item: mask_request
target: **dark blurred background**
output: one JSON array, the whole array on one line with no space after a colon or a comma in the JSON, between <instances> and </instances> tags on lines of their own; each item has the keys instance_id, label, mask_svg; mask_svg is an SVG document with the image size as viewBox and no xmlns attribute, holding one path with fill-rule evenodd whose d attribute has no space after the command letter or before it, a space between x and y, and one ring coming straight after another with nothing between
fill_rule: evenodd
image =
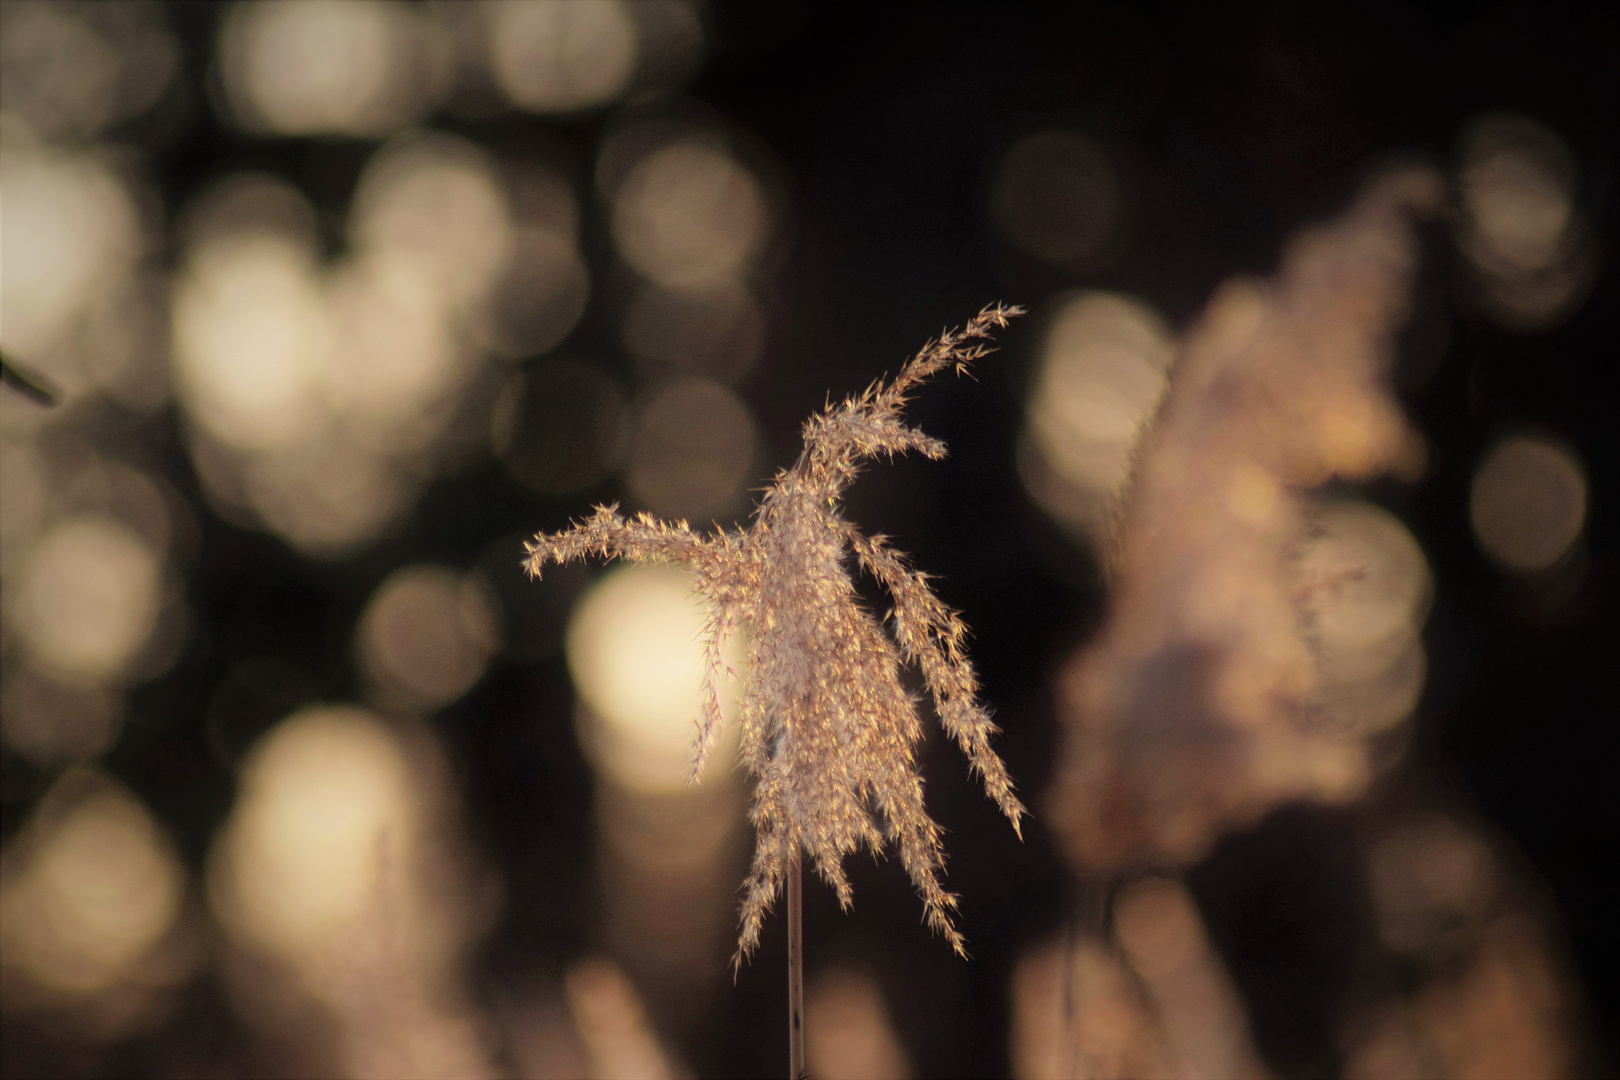
<instances>
[{"instance_id":1,"label":"dark blurred background","mask_svg":"<svg viewBox=\"0 0 1620 1080\"><path fill-rule=\"evenodd\" d=\"M1453 184L1448 209L1429 225L1394 379L1428 452L1422 478L1363 491L1416 538L1431 574L1421 697L1367 794L1335 805L1289 804L1221 840L1185 879L1265 1068L1277 1076L1384 1075L1357 1054L1346 1016L1385 991L1417 1001L1440 965L1391 960L1368 837L1412 806L1447 822L1534 925L1552 1074L1613 1075L1616 1069L1616 464L1615 398L1600 385L1620 352L1614 237L1619 20L1599 4L413 4L8 3L0 7L4 355L60 399L51 409L3 390L3 522L4 1075L11 1076L777 1074L785 1068L782 922L733 982L726 964L748 844L744 777L723 765L695 792L669 780L690 720L683 646L695 630L677 583L594 565L523 579L521 539L611 501L697 522L742 523L752 490L797 454L800 422L996 299L1031 309L972 375L928 385L910 413L952 456L874 464L850 492L849 517L910 553L965 620L1007 765L1036 812L1020 845L936 731L919 752L972 962L928 935L901 867L852 859L855 910L808 886L806 940L815 1001L856 1050L811 1046L823 1074L1005 1075L1019 1066L1019 966L1100 902L1070 879L1041 818L1059 731L1051 678L1105 616L1099 525L1140 421L1180 334L1227 277L1271 274L1289 235L1336 215L1379 167L1417 162ZM1098 297L1115 301L1104 334L1128 368L1071 458L1037 417L1085 350L1054 329ZM1499 459L1521 501L1492 510L1486 466ZM1555 536L1513 528L1548 490ZM1531 991L1507 978L1501 1024Z\"/></svg>"}]
</instances>

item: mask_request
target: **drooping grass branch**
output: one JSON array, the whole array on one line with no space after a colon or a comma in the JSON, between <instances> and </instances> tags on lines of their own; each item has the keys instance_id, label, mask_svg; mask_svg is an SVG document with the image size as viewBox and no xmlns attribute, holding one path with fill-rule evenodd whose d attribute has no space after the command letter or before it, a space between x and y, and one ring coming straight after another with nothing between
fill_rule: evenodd
<instances>
[{"instance_id":1,"label":"drooping grass branch","mask_svg":"<svg viewBox=\"0 0 1620 1080\"><path fill-rule=\"evenodd\" d=\"M899 678L902 661L914 664L924 679L945 732L957 742L1016 831L1025 811L989 738L998 730L978 700L978 681L964 649L965 626L934 594L927 581L879 536L866 537L840 515L840 498L867 458L915 450L934 460L945 456L945 445L900 420L912 388L947 366L962 371L988 351L987 338L1021 310L997 304L925 346L896 376L815 415L803 426L804 447L794 464L776 475L744 530L699 535L684 522L663 523L644 513L626 519L609 506L564 532L538 535L528 546L527 569L537 578L545 565L591 556L684 564L709 607L702 717L694 737L693 778L699 774L720 730L719 688L725 670L718 643L733 628L748 627L750 671L741 701L742 758L758 781L750 813L758 838L742 906L736 966L758 945L763 918L803 852L848 909L854 895L841 861L860 846L879 854L892 845L921 897L927 922L964 956L964 941L949 917L957 899L943 889L941 831L926 811L913 753L922 729L914 703ZM892 595L893 640L857 601L849 560L850 552Z\"/></svg>"}]
</instances>

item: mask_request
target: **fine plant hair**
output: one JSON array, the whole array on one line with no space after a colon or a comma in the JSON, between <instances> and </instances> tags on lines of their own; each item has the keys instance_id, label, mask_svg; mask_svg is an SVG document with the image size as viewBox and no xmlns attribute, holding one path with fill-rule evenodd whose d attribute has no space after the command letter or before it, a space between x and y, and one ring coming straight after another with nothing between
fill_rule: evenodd
<instances>
[{"instance_id":1,"label":"fine plant hair","mask_svg":"<svg viewBox=\"0 0 1620 1080\"><path fill-rule=\"evenodd\" d=\"M966 626L934 594L926 578L880 535L866 536L840 514L840 499L868 457L914 450L935 461L946 454L945 444L900 421L911 388L949 365L962 372L989 351L986 339L1022 309L996 304L928 344L893 378L812 416L803 427L803 448L794 464L773 477L744 529L699 535L683 520L667 524L643 512L627 519L609 505L567 531L538 535L527 547L526 570L536 578L546 564L590 557L683 563L708 606L701 716L694 737L691 779L696 781L721 729L719 685L726 672L720 641L743 626L749 631L749 670L740 708L742 761L757 780L750 817L757 830L756 851L743 894L736 967L759 943L762 922L802 849L847 911L854 896L841 861L861 845L877 856L892 844L923 902L927 923L965 957L965 942L949 917L958 900L942 888L942 832L926 811L913 753L922 730L914 700L900 681L901 661L914 665L923 677L943 729L959 746L1017 832L1024 809L989 738L998 730L978 700L978 681L965 651ZM848 560L849 554L890 593L892 639L857 600Z\"/></svg>"}]
</instances>

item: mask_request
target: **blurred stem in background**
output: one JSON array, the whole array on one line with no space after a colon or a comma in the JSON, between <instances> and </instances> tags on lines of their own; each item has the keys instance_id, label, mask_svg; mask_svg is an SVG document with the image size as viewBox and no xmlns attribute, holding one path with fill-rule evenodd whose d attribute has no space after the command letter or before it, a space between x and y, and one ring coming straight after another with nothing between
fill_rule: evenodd
<instances>
[{"instance_id":1,"label":"blurred stem in background","mask_svg":"<svg viewBox=\"0 0 1620 1080\"><path fill-rule=\"evenodd\" d=\"M44 378L21 367L8 357L0 353L0 382L32 401L45 406L54 406L57 402L57 395Z\"/></svg>"}]
</instances>

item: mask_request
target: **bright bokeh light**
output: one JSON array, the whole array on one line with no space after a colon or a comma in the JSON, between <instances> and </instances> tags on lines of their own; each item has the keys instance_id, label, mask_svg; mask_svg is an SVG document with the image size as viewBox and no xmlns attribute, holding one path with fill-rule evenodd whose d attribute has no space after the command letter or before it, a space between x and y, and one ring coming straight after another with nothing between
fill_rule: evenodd
<instances>
[{"instance_id":1,"label":"bright bokeh light","mask_svg":"<svg viewBox=\"0 0 1620 1080\"><path fill-rule=\"evenodd\" d=\"M411 261L379 253L343 263L328 278L330 345L320 373L320 391L331 414L355 421L380 440L409 439L412 435L431 437L434 426L411 422L457 387L462 356L434 282Z\"/></svg>"},{"instance_id":2,"label":"bright bokeh light","mask_svg":"<svg viewBox=\"0 0 1620 1080\"><path fill-rule=\"evenodd\" d=\"M317 705L287 717L264 737L244 761L237 803L213 846L208 873L209 901L229 938L223 972L238 1012L262 1029L296 1040L316 1014L334 1037L312 1049L307 1064L315 1075L494 1077L484 1033L474 1023L459 979L462 953L481 917L466 891L465 869L443 795L442 765L431 741L362 708Z\"/></svg>"},{"instance_id":3,"label":"bright bokeh light","mask_svg":"<svg viewBox=\"0 0 1620 1080\"><path fill-rule=\"evenodd\" d=\"M176 388L195 419L217 440L240 449L270 449L289 445L305 436L317 419L317 396L331 340L331 327L312 252L299 238L267 232L246 232L213 237L191 252L174 300L174 361Z\"/></svg>"},{"instance_id":4,"label":"bright bokeh light","mask_svg":"<svg viewBox=\"0 0 1620 1080\"><path fill-rule=\"evenodd\" d=\"M1317 508L1314 536L1300 556L1300 575L1318 659L1321 707L1343 734L1379 732L1406 718L1416 705L1427 671L1420 637L1432 590L1431 574L1417 541L1396 517L1370 504L1343 500Z\"/></svg>"},{"instance_id":5,"label":"bright bokeh light","mask_svg":"<svg viewBox=\"0 0 1620 1080\"><path fill-rule=\"evenodd\" d=\"M1049 131L1027 136L1010 149L998 167L990 193L990 209L993 222L1001 238L1018 250L1059 268L1076 271L1095 268L1108 260L1121 227L1123 196L1119 177L1108 153L1094 141L1075 132Z\"/></svg>"},{"instance_id":6,"label":"bright bokeh light","mask_svg":"<svg viewBox=\"0 0 1620 1080\"><path fill-rule=\"evenodd\" d=\"M141 802L111 778L97 772L73 770L63 775L45 796L19 838L6 848L5 872L0 878L0 938L4 967L18 971L45 991L70 996L88 995L108 989L129 976L176 923L185 891L185 874L166 835Z\"/></svg>"},{"instance_id":7,"label":"bright bokeh light","mask_svg":"<svg viewBox=\"0 0 1620 1080\"><path fill-rule=\"evenodd\" d=\"M241 795L216 849L209 891L216 911L229 928L284 956L311 956L333 946L338 936L355 932L354 922L375 902L379 879L389 872L382 864L408 851L415 835L418 796L400 743L385 723L372 713L350 707L316 707L283 720L250 755L242 776Z\"/></svg>"},{"instance_id":8,"label":"bright bokeh light","mask_svg":"<svg viewBox=\"0 0 1620 1080\"><path fill-rule=\"evenodd\" d=\"M1459 174L1463 211L1459 225L1462 247L1479 277L1487 310L1508 326L1535 328L1549 325L1571 309L1589 277L1590 261L1583 249L1586 226L1576 207L1577 164L1565 141L1537 121L1517 114L1493 114L1478 118L1465 135Z\"/></svg>"},{"instance_id":9,"label":"bright bokeh light","mask_svg":"<svg viewBox=\"0 0 1620 1080\"><path fill-rule=\"evenodd\" d=\"M397 468L374 444L346 439L340 429L326 428L317 436L271 455L249 458L241 467L246 499L262 523L300 551L317 558L340 558L380 535L406 505L409 493Z\"/></svg>"},{"instance_id":10,"label":"bright bokeh light","mask_svg":"<svg viewBox=\"0 0 1620 1080\"><path fill-rule=\"evenodd\" d=\"M569 112L605 105L626 92L636 72L638 52L637 28L630 5L620 0L493 0L485 8L489 26L490 60L497 83L515 105L533 113Z\"/></svg>"},{"instance_id":11,"label":"bright bokeh light","mask_svg":"<svg viewBox=\"0 0 1620 1080\"><path fill-rule=\"evenodd\" d=\"M235 121L246 129L288 135L325 134L380 137L420 117L448 86L447 45L413 6L374 0L256 0L233 7L222 28L219 52L222 78Z\"/></svg>"},{"instance_id":12,"label":"bright bokeh light","mask_svg":"<svg viewBox=\"0 0 1620 1080\"><path fill-rule=\"evenodd\" d=\"M1176 343L1161 318L1143 303L1117 294L1086 291L1066 299L1056 311L1046 335L1026 413L1026 433L1020 456L1021 473L1033 497L1058 520L1098 540L1107 524L1109 510L1126 479L1133 448L1165 389L1166 374L1175 355Z\"/></svg>"},{"instance_id":13,"label":"bright bokeh light","mask_svg":"<svg viewBox=\"0 0 1620 1080\"><path fill-rule=\"evenodd\" d=\"M186 268L174 295L174 367L181 400L198 424L191 450L215 508L245 525L262 524L310 556L337 558L378 537L403 511L432 473L432 454L482 362L477 343L489 339L489 293L509 270L514 234L507 199L487 157L472 144L451 136L412 134L380 148L361 173L349 221L351 252L330 267L317 260L315 214L304 197L279 178L248 174L230 177L188 211ZM544 331L571 328L583 303L583 272L570 238L566 250L554 252L562 288L577 291ZM551 214L536 214L556 238L575 230L571 197L564 189Z\"/></svg>"},{"instance_id":14,"label":"bright bokeh light","mask_svg":"<svg viewBox=\"0 0 1620 1080\"><path fill-rule=\"evenodd\" d=\"M753 419L745 403L730 390L712 380L689 378L668 383L637 409L626 474L626 485L638 501L662 516L703 520L706 516L720 514L740 501L743 485L747 482L758 437Z\"/></svg>"},{"instance_id":15,"label":"bright bokeh light","mask_svg":"<svg viewBox=\"0 0 1620 1080\"><path fill-rule=\"evenodd\" d=\"M1489 555L1507 569L1521 573L1533 573L1554 567L1569 552L1582 530L1587 510L1587 481L1581 464L1568 450L1548 440L1527 436L1512 436L1497 443L1478 466L1471 487L1470 516L1476 539Z\"/></svg>"},{"instance_id":16,"label":"bright bokeh light","mask_svg":"<svg viewBox=\"0 0 1620 1080\"><path fill-rule=\"evenodd\" d=\"M127 277L141 249L141 228L130 192L123 180L102 161L90 154L19 145L8 128L5 152L0 158L0 346L10 355L48 366L50 352L71 334L92 305ZM71 376L51 365L47 373L59 379ZM69 393L81 387L64 386Z\"/></svg>"},{"instance_id":17,"label":"bright bokeh light","mask_svg":"<svg viewBox=\"0 0 1620 1080\"><path fill-rule=\"evenodd\" d=\"M576 361L556 359L510 377L492 413L491 436L494 450L511 475L526 487L546 495L571 494L597 484L617 468L629 441L625 398L617 381L597 367Z\"/></svg>"},{"instance_id":18,"label":"bright bokeh light","mask_svg":"<svg viewBox=\"0 0 1620 1080\"><path fill-rule=\"evenodd\" d=\"M806 1064L812 1075L830 1080L901 1080L912 1075L907 1055L894 1030L881 988L871 976L846 968L833 968L819 973L806 989L805 1018Z\"/></svg>"},{"instance_id":19,"label":"bright bokeh light","mask_svg":"<svg viewBox=\"0 0 1620 1080\"><path fill-rule=\"evenodd\" d=\"M744 277L765 243L770 223L764 195L756 178L720 146L701 141L680 141L653 151L634 166L613 195L612 218L614 236L622 255L633 267L657 285L676 290L707 290Z\"/></svg>"},{"instance_id":20,"label":"bright bokeh light","mask_svg":"<svg viewBox=\"0 0 1620 1080\"><path fill-rule=\"evenodd\" d=\"M142 538L122 522L102 516L84 515L58 520L42 534L6 591L6 620L26 645L32 659L48 672L70 681L105 681L121 677L152 634L160 610L162 567L159 557Z\"/></svg>"},{"instance_id":21,"label":"bright bokeh light","mask_svg":"<svg viewBox=\"0 0 1620 1080\"><path fill-rule=\"evenodd\" d=\"M701 712L701 688L705 673L701 640L705 622L704 610L684 572L672 567L638 563L609 572L580 600L567 630L568 666L588 714L582 718L582 737L596 765L624 788L649 793L686 791L695 727ZM734 736L721 741L706 767L710 773L725 772L736 749ZM723 711L733 716L741 684L729 675L720 686ZM741 642L729 639L724 646L725 663L740 676L743 670Z\"/></svg>"},{"instance_id":22,"label":"bright bokeh light","mask_svg":"<svg viewBox=\"0 0 1620 1080\"><path fill-rule=\"evenodd\" d=\"M510 209L495 171L484 152L471 142L441 133L406 135L382 148L369 162L358 183L349 218L349 237L355 248L414 264L448 296L461 305L480 303L507 267L512 254L513 232Z\"/></svg>"},{"instance_id":23,"label":"bright bokeh light","mask_svg":"<svg viewBox=\"0 0 1620 1080\"><path fill-rule=\"evenodd\" d=\"M462 696L482 675L499 642L493 600L478 582L441 567L414 565L395 572L378 587L360 617L356 646L365 668L386 700L401 697L417 707L435 708Z\"/></svg>"}]
</instances>

